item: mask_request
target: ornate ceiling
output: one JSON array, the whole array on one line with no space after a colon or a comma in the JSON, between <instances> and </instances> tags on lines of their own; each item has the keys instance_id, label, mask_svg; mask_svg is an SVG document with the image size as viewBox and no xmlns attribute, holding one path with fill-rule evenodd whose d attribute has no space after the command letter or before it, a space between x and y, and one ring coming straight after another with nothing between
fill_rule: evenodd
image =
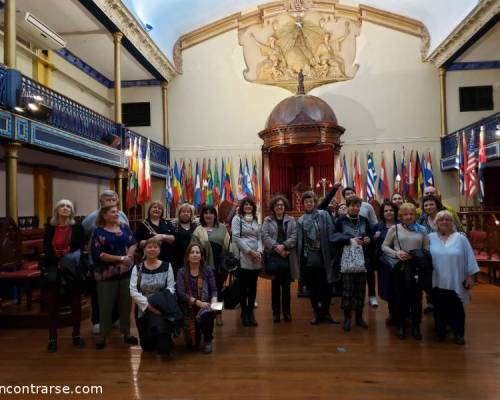
<instances>
[{"instance_id":1,"label":"ornate ceiling","mask_svg":"<svg viewBox=\"0 0 500 400\"><path fill-rule=\"evenodd\" d=\"M267 3L265 0L143 0L122 0L129 9L144 25L149 24L152 28L149 33L168 58L172 61L174 45L180 36L220 19L235 13L250 11L260 5ZM430 36L430 43L429 52L432 52L469 13L478 4L478 0L362 0L362 4L374 7L421 21L428 29ZM340 4L353 5L359 4L354 1L339 1Z\"/></svg>"}]
</instances>

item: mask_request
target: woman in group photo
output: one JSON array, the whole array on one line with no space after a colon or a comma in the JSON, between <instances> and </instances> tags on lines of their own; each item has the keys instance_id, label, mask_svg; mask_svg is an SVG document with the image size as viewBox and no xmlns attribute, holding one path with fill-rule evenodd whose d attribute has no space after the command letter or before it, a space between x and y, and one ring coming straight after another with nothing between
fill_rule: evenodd
<instances>
[{"instance_id":1,"label":"woman in group photo","mask_svg":"<svg viewBox=\"0 0 500 400\"><path fill-rule=\"evenodd\" d=\"M292 281L299 279L299 265L296 252L297 240L297 226L294 218L286 213L289 208L288 200L283 195L277 195L272 198L269 204L269 208L272 213L264 219L262 226L262 238L264 249L264 271L272 277L271 292L273 319L275 323L279 323L282 315L285 322L291 322L292 318L291 309L291 299L290 286Z\"/></svg>"},{"instance_id":2,"label":"woman in group photo","mask_svg":"<svg viewBox=\"0 0 500 400\"><path fill-rule=\"evenodd\" d=\"M186 250L190 243L192 238L192 234L198 225L195 219L195 208L190 204L186 202L179 205L176 210L176 218L171 223L171 233L174 237L174 240L172 248L172 253L170 257L171 263L174 270L175 275L179 269L183 267L184 263L184 258Z\"/></svg>"}]
</instances>

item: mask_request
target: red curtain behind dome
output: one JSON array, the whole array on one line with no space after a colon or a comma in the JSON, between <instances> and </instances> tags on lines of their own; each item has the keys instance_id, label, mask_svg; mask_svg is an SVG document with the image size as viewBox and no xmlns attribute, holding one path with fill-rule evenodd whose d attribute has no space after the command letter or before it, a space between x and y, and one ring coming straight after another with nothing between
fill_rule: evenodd
<instances>
[{"instance_id":1,"label":"red curtain behind dome","mask_svg":"<svg viewBox=\"0 0 500 400\"><path fill-rule=\"evenodd\" d=\"M291 153L275 152L271 152L269 156L270 174L270 191L271 197L277 193L285 194L292 205L292 187L300 183L310 187L310 167L314 167L314 187L321 178L327 178L333 185L334 173L334 155L332 147L319 151L308 151L304 148L304 152ZM312 188L321 196L323 191L317 187Z\"/></svg>"}]
</instances>

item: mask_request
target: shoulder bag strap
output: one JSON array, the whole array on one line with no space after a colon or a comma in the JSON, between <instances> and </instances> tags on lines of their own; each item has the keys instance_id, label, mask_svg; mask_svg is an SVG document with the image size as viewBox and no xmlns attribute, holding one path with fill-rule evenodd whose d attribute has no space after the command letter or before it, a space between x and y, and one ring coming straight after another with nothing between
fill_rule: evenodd
<instances>
[{"instance_id":1,"label":"shoulder bag strap","mask_svg":"<svg viewBox=\"0 0 500 400\"><path fill-rule=\"evenodd\" d=\"M155 235L157 234L153 227L151 226L147 220L144 220L143 223L145 227L146 227L150 234L154 236Z\"/></svg>"},{"instance_id":2,"label":"shoulder bag strap","mask_svg":"<svg viewBox=\"0 0 500 400\"><path fill-rule=\"evenodd\" d=\"M138 264L136 268L137 268L137 289L140 293L141 291L141 290L140 286L142 281L142 269L143 263L139 263L141 264Z\"/></svg>"}]
</instances>

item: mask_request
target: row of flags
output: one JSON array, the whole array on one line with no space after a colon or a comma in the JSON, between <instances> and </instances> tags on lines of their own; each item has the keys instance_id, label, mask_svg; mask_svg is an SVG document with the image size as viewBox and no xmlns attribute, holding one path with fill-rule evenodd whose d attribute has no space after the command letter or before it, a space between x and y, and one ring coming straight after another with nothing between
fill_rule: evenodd
<instances>
[{"instance_id":1,"label":"row of flags","mask_svg":"<svg viewBox=\"0 0 500 400\"><path fill-rule=\"evenodd\" d=\"M128 173L128 187L126 199L126 205L127 209L133 208L137 205L141 205L151 200L152 194L150 155L150 140L148 137L147 141L145 155L142 151L142 142L140 136L139 138L135 137L133 140L129 138L128 156L129 154Z\"/></svg>"},{"instance_id":2,"label":"row of flags","mask_svg":"<svg viewBox=\"0 0 500 400\"><path fill-rule=\"evenodd\" d=\"M417 199L421 197L425 187L429 185L434 186L434 178L432 168L432 158L430 152L420 154L412 148L410 151L409 160L407 160L406 150L403 146L400 163L398 163L395 149L393 152L393 163L392 190L391 189L391 184L388 178L388 171L385 158L382 151L378 172L375 163L375 157L373 152L366 153L366 175L365 184L363 184L363 174L361 166L361 160L363 156L356 151L352 157L352 168L349 169L345 154L338 159L335 176L335 180L342 183L343 187L352 186L355 190L357 195L368 200L379 198L384 199L390 199L392 193L400 193L405 196ZM351 181L348 176L352 177Z\"/></svg>"},{"instance_id":3,"label":"row of flags","mask_svg":"<svg viewBox=\"0 0 500 400\"><path fill-rule=\"evenodd\" d=\"M223 201L233 202L248 196L253 196L258 204L260 196L258 173L256 160L252 157L252 168L247 157L239 160L239 172L237 188L233 190L232 181L231 160L222 158L220 171L217 158L193 162L184 160L180 162L175 161L173 168L168 169L166 180L166 199L168 211L175 210L178 204L185 202L192 204L197 208L203 204L217 206Z\"/></svg>"},{"instance_id":4,"label":"row of flags","mask_svg":"<svg viewBox=\"0 0 500 400\"><path fill-rule=\"evenodd\" d=\"M457 134L457 145L455 161L455 169L457 169L459 174L460 194L465 197L473 197L477 195L481 202L484 198L484 170L486 162L485 137L484 127L481 125L479 136L478 157L476 157L475 150L475 131L471 130L471 135L469 143L467 143L467 135L465 131Z\"/></svg>"}]
</instances>

